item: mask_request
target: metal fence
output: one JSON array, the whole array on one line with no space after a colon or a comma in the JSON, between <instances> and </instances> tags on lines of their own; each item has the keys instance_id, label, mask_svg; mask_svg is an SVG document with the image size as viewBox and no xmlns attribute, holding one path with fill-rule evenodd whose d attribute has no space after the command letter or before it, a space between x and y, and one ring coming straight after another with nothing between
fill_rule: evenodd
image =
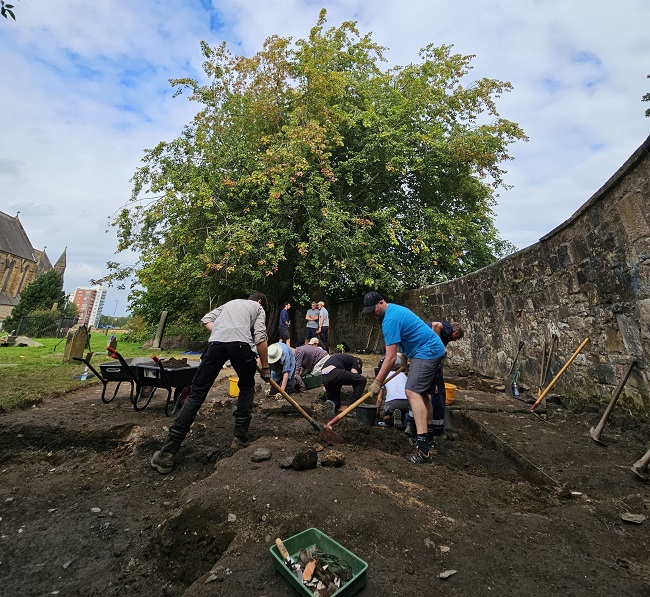
<instances>
[{"instance_id":1,"label":"metal fence","mask_svg":"<svg viewBox=\"0 0 650 597\"><path fill-rule=\"evenodd\" d=\"M46 314L22 317L21 318L16 329L16 335L26 336L36 338L60 338L65 336L70 328L78 322L78 318L74 317L67 317L54 314L50 315Z\"/></svg>"}]
</instances>

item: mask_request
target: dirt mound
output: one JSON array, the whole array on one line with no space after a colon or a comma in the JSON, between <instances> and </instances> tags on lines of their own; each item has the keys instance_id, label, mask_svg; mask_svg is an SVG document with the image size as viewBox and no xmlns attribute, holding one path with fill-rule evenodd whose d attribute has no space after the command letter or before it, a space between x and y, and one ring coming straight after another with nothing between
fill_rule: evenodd
<instances>
[{"instance_id":1,"label":"dirt mound","mask_svg":"<svg viewBox=\"0 0 650 597\"><path fill-rule=\"evenodd\" d=\"M29 410L0 415L0 574L5 594L31 597L54 594L79 595L226 596L285 597L291 589L274 570L269 550L276 537L286 538L315 526L369 564L365 594L382 597L417 591L449 595L520 596L619 594L641 597L650 594L648 520L637 526L620 519L625 512L650 516L650 486L640 483L629 467L648 449L624 410L616 410L603 434L607 449L590 441L589 430L601 413L578 413L560 404L550 404L546 413L534 415L502 394L458 388L451 416L456 440L440 440L433 465L412 465L404 459L411 449L403 432L390 428L368 427L350 415L334 427L343 443L329 445L301 416L285 408L285 401L257 393L251 428L252 445L238 451L231 450L234 402L228 395L230 369L215 384L178 456L178 467L165 477L150 469L149 458L166 436L171 419L164 415L164 399L156 394L146 410L137 413L123 390L111 404L100 403L101 386L94 384L78 394L47 401ZM307 447L318 449L319 461L334 448L344 456L345 464L338 468L320 466L307 470L282 469L281 463ZM321 387L293 397L321 423L324 419ZM254 463L252 456L259 447L271 450L271 459ZM438 575L453 568L458 573L443 581Z\"/></svg>"}]
</instances>

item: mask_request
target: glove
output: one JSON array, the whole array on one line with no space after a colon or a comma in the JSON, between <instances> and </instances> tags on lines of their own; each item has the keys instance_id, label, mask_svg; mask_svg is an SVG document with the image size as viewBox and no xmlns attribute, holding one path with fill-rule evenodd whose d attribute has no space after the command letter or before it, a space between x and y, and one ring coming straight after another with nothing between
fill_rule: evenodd
<instances>
[{"instance_id":1,"label":"glove","mask_svg":"<svg viewBox=\"0 0 650 597\"><path fill-rule=\"evenodd\" d=\"M265 367L261 369L261 373L260 374L262 379L266 382L269 383L271 378L270 373L270 369L269 367Z\"/></svg>"},{"instance_id":2,"label":"glove","mask_svg":"<svg viewBox=\"0 0 650 597\"><path fill-rule=\"evenodd\" d=\"M382 385L376 380L374 380L370 386L369 388L369 392L374 396L376 396L381 391Z\"/></svg>"}]
</instances>

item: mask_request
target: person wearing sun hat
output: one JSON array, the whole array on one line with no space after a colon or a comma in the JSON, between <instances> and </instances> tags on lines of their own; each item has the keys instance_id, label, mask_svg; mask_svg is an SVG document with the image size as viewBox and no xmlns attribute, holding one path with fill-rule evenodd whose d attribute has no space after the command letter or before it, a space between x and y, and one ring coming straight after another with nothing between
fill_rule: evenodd
<instances>
[{"instance_id":1,"label":"person wearing sun hat","mask_svg":"<svg viewBox=\"0 0 650 597\"><path fill-rule=\"evenodd\" d=\"M268 351L268 359L271 372L271 377L285 392L290 393L294 391L296 382L295 378L296 362L296 358L293 351L287 344L278 342L269 346ZM270 395L275 395L278 391L271 387Z\"/></svg>"},{"instance_id":2,"label":"person wearing sun hat","mask_svg":"<svg viewBox=\"0 0 650 597\"><path fill-rule=\"evenodd\" d=\"M380 293L373 291L365 294L362 312L381 321L383 337L386 348L386 358L369 389L375 397L380 391L397 358L398 348L411 363L405 391L416 425L416 433L415 452L409 456L409 461L416 464L431 462L429 447L433 433L433 409L430 397L436 387L440 364L446 353L445 347L439 336L420 318L407 308L387 301Z\"/></svg>"}]
</instances>

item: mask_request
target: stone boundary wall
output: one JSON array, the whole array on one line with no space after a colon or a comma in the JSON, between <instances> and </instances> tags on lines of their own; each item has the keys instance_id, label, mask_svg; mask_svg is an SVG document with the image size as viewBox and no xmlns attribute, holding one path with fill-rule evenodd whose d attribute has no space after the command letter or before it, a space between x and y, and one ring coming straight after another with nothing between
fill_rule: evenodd
<instances>
[{"instance_id":1,"label":"stone boundary wall","mask_svg":"<svg viewBox=\"0 0 650 597\"><path fill-rule=\"evenodd\" d=\"M650 410L650 380L647 368L650 331L650 137L599 191L568 220L531 246L476 272L446 283L405 292L393 297L394 302L407 306L427 320L438 319L459 321L466 329L466 339L449 345L449 359L452 366L469 369L499 379L506 373L521 341L526 342L518 361L521 368L521 382L536 389L539 379L544 341L550 342L552 333L558 335L558 344L552 358L549 381L556 375L586 337L591 340L561 377L553 390L576 398L592 396L610 400L632 358L638 363L624 388L623 399ZM380 329L377 322L371 336L372 322L360 314L360 300L328 305L332 320L331 345L344 340L353 351L373 345ZM382 340L379 336L379 349L383 350Z\"/></svg>"}]
</instances>

